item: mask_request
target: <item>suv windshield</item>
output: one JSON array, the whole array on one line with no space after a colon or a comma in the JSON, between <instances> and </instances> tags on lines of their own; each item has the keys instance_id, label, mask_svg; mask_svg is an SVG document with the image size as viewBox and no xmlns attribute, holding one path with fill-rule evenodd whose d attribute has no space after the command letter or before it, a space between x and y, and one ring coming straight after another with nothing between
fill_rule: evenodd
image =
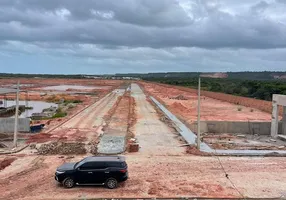
<instances>
[{"instance_id":1,"label":"suv windshield","mask_svg":"<svg viewBox=\"0 0 286 200\"><path fill-rule=\"evenodd\" d=\"M85 163L85 159L82 160L78 162L74 165L74 169L78 168L80 166L84 163Z\"/></svg>"}]
</instances>

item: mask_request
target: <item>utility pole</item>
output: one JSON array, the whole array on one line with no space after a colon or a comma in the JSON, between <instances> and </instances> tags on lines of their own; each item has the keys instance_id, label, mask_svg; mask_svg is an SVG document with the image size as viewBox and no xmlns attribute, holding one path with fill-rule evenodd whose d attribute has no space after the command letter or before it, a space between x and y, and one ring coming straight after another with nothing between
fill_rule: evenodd
<instances>
[{"instance_id":1,"label":"utility pole","mask_svg":"<svg viewBox=\"0 0 286 200\"><path fill-rule=\"evenodd\" d=\"M16 100L16 104L15 117L14 132L14 142L13 140L14 147L17 147L17 139L18 125L18 121L19 105L19 80L17 84Z\"/></svg>"},{"instance_id":2,"label":"utility pole","mask_svg":"<svg viewBox=\"0 0 286 200\"><path fill-rule=\"evenodd\" d=\"M198 84L198 102L197 109L198 113L197 120L197 147L200 151L200 142L201 144L200 137L200 99L201 93L200 95L201 91L200 92L201 88L201 82L200 77L199 75Z\"/></svg>"},{"instance_id":3,"label":"utility pole","mask_svg":"<svg viewBox=\"0 0 286 200\"><path fill-rule=\"evenodd\" d=\"M27 119L28 115L28 105L29 107L28 102L28 91L26 91L25 104L25 116Z\"/></svg>"},{"instance_id":4,"label":"utility pole","mask_svg":"<svg viewBox=\"0 0 286 200\"><path fill-rule=\"evenodd\" d=\"M3 99L4 103L3 101L4 105L4 108L8 107L7 106L7 101L6 94L4 94L4 101Z\"/></svg>"}]
</instances>

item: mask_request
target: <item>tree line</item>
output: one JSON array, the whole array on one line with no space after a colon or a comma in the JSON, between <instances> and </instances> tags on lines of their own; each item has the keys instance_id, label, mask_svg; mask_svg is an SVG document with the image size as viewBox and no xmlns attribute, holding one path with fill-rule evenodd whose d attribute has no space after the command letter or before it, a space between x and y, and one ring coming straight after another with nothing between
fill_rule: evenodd
<instances>
[{"instance_id":1,"label":"tree line","mask_svg":"<svg viewBox=\"0 0 286 200\"><path fill-rule=\"evenodd\" d=\"M272 94L281 94L286 95L286 82L284 81L272 80L270 81L251 80L227 79L215 78L201 78L201 85L202 89L215 92L220 92L228 94L253 98L270 101L272 100ZM173 78L167 77L169 78L145 78L144 80L174 85L188 87L197 89L198 83L198 78Z\"/></svg>"}]
</instances>

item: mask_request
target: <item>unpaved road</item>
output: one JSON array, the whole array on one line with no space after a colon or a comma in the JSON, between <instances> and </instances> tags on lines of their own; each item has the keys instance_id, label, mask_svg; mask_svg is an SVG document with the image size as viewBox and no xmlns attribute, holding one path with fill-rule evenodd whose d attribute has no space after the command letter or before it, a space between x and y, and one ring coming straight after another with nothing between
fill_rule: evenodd
<instances>
[{"instance_id":1,"label":"unpaved road","mask_svg":"<svg viewBox=\"0 0 286 200\"><path fill-rule=\"evenodd\" d=\"M240 193L245 197L254 197L258 198L269 197L281 197L286 195L286 158L272 158L220 157L221 162L230 179L238 190L238 192L226 177L217 157L203 157L186 154L184 147L179 147L180 143L177 139L173 130L161 121L153 106L147 101L146 97L138 85L132 84L132 96L134 97L136 104L137 123L133 127L135 135L138 139L141 147L138 153L125 153L128 162L130 179L115 190L109 190L102 187L76 187L72 189L65 189L54 180L55 169L64 162L70 162L77 161L86 156L76 156L72 158L60 156L50 156L28 155L19 153L15 155L1 155L0 160L15 157L16 159L11 165L0 171L0 189L1 199L10 200L21 199L28 200L32 199L39 200L55 199L59 200L66 199L93 198L113 198L164 197L242 197ZM95 118L91 117L92 125L88 124L80 126L90 129L97 121L96 117L105 112L105 106L100 109L94 105L90 110L64 125L68 127L78 127L76 124L93 114ZM103 105L108 105L110 101L107 98L102 101ZM89 134L84 132L79 132L82 134ZM99 115L95 116L94 111ZM67 135L69 138L73 135Z\"/></svg>"},{"instance_id":2,"label":"unpaved road","mask_svg":"<svg viewBox=\"0 0 286 200\"><path fill-rule=\"evenodd\" d=\"M159 120L157 113L153 106L147 101L146 96L141 89L137 84L131 84L131 93L135 100L136 106L136 110L137 122L133 129L136 137L138 139L140 146L139 152L143 154L152 155L180 155L186 150L180 146L180 142L176 139L175 131L169 127L163 122Z\"/></svg>"},{"instance_id":3,"label":"unpaved road","mask_svg":"<svg viewBox=\"0 0 286 200\"><path fill-rule=\"evenodd\" d=\"M118 97L118 96L123 95L124 91L125 90L115 90L110 93L106 96L83 111L67 122L62 125L61 127L66 128L80 128L78 129L91 128L101 125L103 116L109 111L116 101Z\"/></svg>"},{"instance_id":4,"label":"unpaved road","mask_svg":"<svg viewBox=\"0 0 286 200\"><path fill-rule=\"evenodd\" d=\"M100 132L105 123L104 117L116 102L119 96L123 95L124 91L125 90L119 89L113 91L101 99L73 117L52 131L50 132L51 136L50 139L58 139L70 141L87 141L95 140Z\"/></svg>"}]
</instances>

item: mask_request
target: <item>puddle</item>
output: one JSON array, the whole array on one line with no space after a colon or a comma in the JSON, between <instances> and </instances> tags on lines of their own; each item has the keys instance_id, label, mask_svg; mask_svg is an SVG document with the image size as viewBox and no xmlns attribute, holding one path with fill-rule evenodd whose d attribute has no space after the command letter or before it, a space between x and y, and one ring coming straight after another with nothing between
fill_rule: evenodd
<instances>
[{"instance_id":1,"label":"puddle","mask_svg":"<svg viewBox=\"0 0 286 200\"><path fill-rule=\"evenodd\" d=\"M65 91L69 89L78 90L89 90L98 89L109 88L109 86L90 86L74 85L58 85L56 86L51 86L43 87L40 89L47 90L52 90Z\"/></svg>"},{"instance_id":2,"label":"puddle","mask_svg":"<svg viewBox=\"0 0 286 200\"><path fill-rule=\"evenodd\" d=\"M48 108L52 106L53 107L58 107L58 105L54 103L50 103L42 101L28 101L27 105L26 105L26 101L19 101L19 105L24 105L30 107L33 107L33 109L27 109L23 112L21 114L19 117L22 118L29 117L33 114L31 113L41 113L43 109ZM15 105L15 101L8 100L7 103L7 107Z\"/></svg>"},{"instance_id":3,"label":"puddle","mask_svg":"<svg viewBox=\"0 0 286 200\"><path fill-rule=\"evenodd\" d=\"M0 170L2 170L6 168L7 167L13 163L11 162L13 162L17 159L14 157L10 157L12 158L6 158L0 162Z\"/></svg>"}]
</instances>

